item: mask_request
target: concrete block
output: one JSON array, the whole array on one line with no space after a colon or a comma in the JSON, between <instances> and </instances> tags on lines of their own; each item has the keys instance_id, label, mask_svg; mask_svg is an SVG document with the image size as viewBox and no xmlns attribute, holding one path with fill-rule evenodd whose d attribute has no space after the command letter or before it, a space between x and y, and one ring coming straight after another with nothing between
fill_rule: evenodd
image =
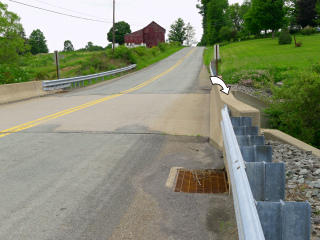
<instances>
[{"instance_id":1,"label":"concrete block","mask_svg":"<svg viewBox=\"0 0 320 240\"><path fill-rule=\"evenodd\" d=\"M305 151L311 151L314 156L320 157L320 150L289 135L278 130L274 129L261 129L261 134L264 135L266 140L278 141L283 143L295 146Z\"/></svg>"},{"instance_id":2,"label":"concrete block","mask_svg":"<svg viewBox=\"0 0 320 240\"><path fill-rule=\"evenodd\" d=\"M40 81L33 81L29 82L11 84L8 84L0 85L0 104L10 103L11 102L29 99L37 97L43 96L54 93L62 90L58 90L45 92L42 87L42 82Z\"/></svg>"}]
</instances>

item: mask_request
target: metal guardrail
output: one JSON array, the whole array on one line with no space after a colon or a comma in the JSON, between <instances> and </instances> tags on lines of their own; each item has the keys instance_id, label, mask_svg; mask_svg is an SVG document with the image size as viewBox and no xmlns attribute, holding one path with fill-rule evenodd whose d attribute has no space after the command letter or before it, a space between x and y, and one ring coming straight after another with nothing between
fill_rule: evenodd
<instances>
[{"instance_id":1,"label":"metal guardrail","mask_svg":"<svg viewBox=\"0 0 320 240\"><path fill-rule=\"evenodd\" d=\"M229 115L227 107L222 110L222 117L223 121L221 123L222 132L227 160L229 172L231 180L233 196L239 236L240 240L244 239L247 240L265 240L263 230L260 221L256 206L247 176L245 168L245 164L237 141Z\"/></svg>"},{"instance_id":2,"label":"metal guardrail","mask_svg":"<svg viewBox=\"0 0 320 240\"><path fill-rule=\"evenodd\" d=\"M221 122L223 138L233 195L238 228L239 238L249 240L263 239L268 240L310 240L311 218L311 205L307 202L284 202L285 196L285 163L274 163L272 160L272 147L264 144L264 136L258 136L258 127L252 125L252 117L230 117L230 112L226 106L222 111L222 117L223 121ZM261 227L263 232L263 236L261 236Z\"/></svg>"},{"instance_id":3,"label":"metal guardrail","mask_svg":"<svg viewBox=\"0 0 320 240\"><path fill-rule=\"evenodd\" d=\"M85 81L89 80L89 84L91 84L92 79L95 79L95 81L98 81L98 78L102 78L102 81L105 76L107 76L114 75L118 73L124 72L132 69L136 67L136 64L135 64L119 69L109 71L90 75L62 79L54 80L43 81L42 83L44 91L61 89L71 87L71 84L75 84L80 85L81 82L83 87L84 83L84 81Z\"/></svg>"},{"instance_id":4,"label":"metal guardrail","mask_svg":"<svg viewBox=\"0 0 320 240\"><path fill-rule=\"evenodd\" d=\"M210 63L209 67L210 69L211 76L217 76L215 66L213 65L212 64L213 61L216 61L214 60L213 59Z\"/></svg>"}]
</instances>

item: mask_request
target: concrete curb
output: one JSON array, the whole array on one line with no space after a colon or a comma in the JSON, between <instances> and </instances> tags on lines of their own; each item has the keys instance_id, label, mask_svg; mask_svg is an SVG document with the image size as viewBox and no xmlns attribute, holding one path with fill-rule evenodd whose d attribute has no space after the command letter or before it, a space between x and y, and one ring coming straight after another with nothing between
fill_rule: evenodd
<instances>
[{"instance_id":1,"label":"concrete curb","mask_svg":"<svg viewBox=\"0 0 320 240\"><path fill-rule=\"evenodd\" d=\"M252 117L252 125L260 127L260 112L259 110L244 103L236 99L231 92L227 95L220 91L220 86L216 85L212 87L211 93L210 112L210 143L215 146L222 150L223 150L223 142L221 128L220 123L222 119L221 111L226 104L230 110L233 117Z\"/></svg>"},{"instance_id":2,"label":"concrete curb","mask_svg":"<svg viewBox=\"0 0 320 240\"><path fill-rule=\"evenodd\" d=\"M231 92L227 95L220 91L221 87L216 85L212 87L211 93L210 112L210 144L218 148L223 152L223 142L221 128L220 123L222 119L221 112L225 104L230 109L233 117L252 116L252 125L255 126L261 127L260 120L260 111L252 106L250 106L236 99ZM304 151L311 151L314 156L320 157L320 150L276 129L260 129L259 132L264 135L266 140L270 140L277 141L295 146L299 148ZM250 99L246 102L250 104L251 97L242 96L242 98ZM245 93L241 93L242 95L246 95ZM236 95L240 93L235 92ZM253 103L253 105L257 103Z\"/></svg>"},{"instance_id":3,"label":"concrete curb","mask_svg":"<svg viewBox=\"0 0 320 240\"><path fill-rule=\"evenodd\" d=\"M292 145L297 147L305 151L311 151L314 156L320 157L320 150L297 139L287 134L275 129L261 129L261 134L264 135L266 140L278 141L282 143Z\"/></svg>"},{"instance_id":4,"label":"concrete curb","mask_svg":"<svg viewBox=\"0 0 320 240\"><path fill-rule=\"evenodd\" d=\"M0 85L0 104L4 104L13 102L18 101L39 97L51 94L61 91L61 90L48 91L44 91L42 87L42 81L32 81L30 82L25 82L21 83L9 84Z\"/></svg>"}]
</instances>

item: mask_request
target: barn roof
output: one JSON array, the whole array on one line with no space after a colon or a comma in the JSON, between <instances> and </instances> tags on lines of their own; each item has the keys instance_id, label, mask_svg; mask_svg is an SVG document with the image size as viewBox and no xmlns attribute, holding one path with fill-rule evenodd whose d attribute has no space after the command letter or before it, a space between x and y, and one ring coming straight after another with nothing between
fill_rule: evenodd
<instances>
[{"instance_id":1,"label":"barn roof","mask_svg":"<svg viewBox=\"0 0 320 240\"><path fill-rule=\"evenodd\" d=\"M148 27L152 24L155 24L161 28L165 31L166 31L166 29L162 27L158 24L155 22L153 21L144 28L143 29L147 28Z\"/></svg>"},{"instance_id":2,"label":"barn roof","mask_svg":"<svg viewBox=\"0 0 320 240\"><path fill-rule=\"evenodd\" d=\"M163 29L165 32L166 30L166 29L162 27L158 24L155 22L153 21L145 27L141 29L131 33L126 34L125 36L132 34L138 33L139 32L145 29L151 25L151 24L155 24L159 27Z\"/></svg>"}]
</instances>

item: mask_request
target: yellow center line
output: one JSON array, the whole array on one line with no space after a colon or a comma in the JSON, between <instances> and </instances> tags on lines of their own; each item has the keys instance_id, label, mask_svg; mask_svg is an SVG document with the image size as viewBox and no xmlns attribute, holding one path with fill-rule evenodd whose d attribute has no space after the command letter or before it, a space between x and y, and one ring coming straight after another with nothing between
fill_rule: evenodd
<instances>
[{"instance_id":1,"label":"yellow center line","mask_svg":"<svg viewBox=\"0 0 320 240\"><path fill-rule=\"evenodd\" d=\"M77 111L94 105L123 95L132 92L141 88L156 80L161 77L165 75L174 69L179 65L181 64L183 60L195 50L195 48L192 49L192 50L181 59L173 66L164 72L130 89L122 91L122 92L98 99L69 109L41 118L22 124L5 130L1 131L0 138L16 132L30 128L38 125L48 121L68 114Z\"/></svg>"}]
</instances>

